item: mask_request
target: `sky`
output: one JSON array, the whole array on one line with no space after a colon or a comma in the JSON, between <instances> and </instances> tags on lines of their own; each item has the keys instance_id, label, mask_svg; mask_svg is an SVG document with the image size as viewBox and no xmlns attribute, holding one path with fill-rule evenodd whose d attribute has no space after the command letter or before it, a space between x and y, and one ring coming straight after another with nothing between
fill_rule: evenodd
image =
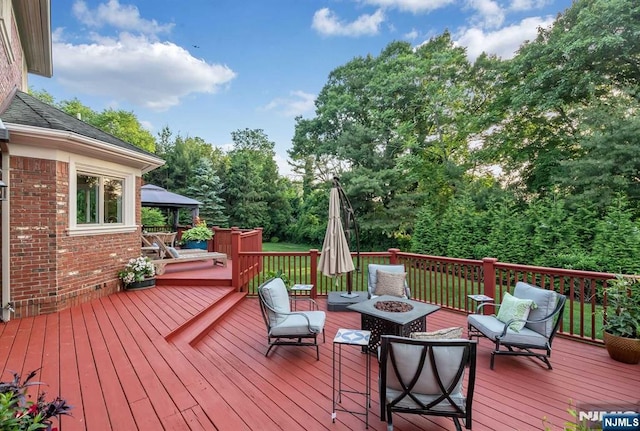
<instances>
[{"instance_id":1,"label":"sky","mask_svg":"<svg viewBox=\"0 0 640 431\"><path fill-rule=\"evenodd\" d=\"M392 41L403 40L417 46L448 30L456 44L464 47L471 62L483 52L510 59L524 41L535 39L538 27L549 27L558 15L572 5L570 0L103 0L51 0L51 19L53 38L53 78L29 75L29 87L35 90L47 90L57 102L75 98L97 112L110 108L132 111L143 125L155 136L167 125L175 135L198 137L217 147L231 149L231 131L261 128L274 144L281 175L290 175L287 157L295 127L295 117L313 118L314 100L326 83L331 71L357 57L376 56Z\"/></svg>"}]
</instances>

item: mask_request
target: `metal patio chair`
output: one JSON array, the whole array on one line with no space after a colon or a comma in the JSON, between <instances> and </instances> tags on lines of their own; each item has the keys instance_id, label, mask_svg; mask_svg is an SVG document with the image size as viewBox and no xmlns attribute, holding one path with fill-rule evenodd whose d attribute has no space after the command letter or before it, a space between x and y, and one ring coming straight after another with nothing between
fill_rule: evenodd
<instances>
[{"instance_id":1,"label":"metal patio chair","mask_svg":"<svg viewBox=\"0 0 640 431\"><path fill-rule=\"evenodd\" d=\"M315 346L317 359L319 360L319 346L316 338L321 332L325 343L324 323L325 325L326 315L324 311L291 311L291 303L286 286L281 278L274 278L267 281L258 287L258 291L262 315L267 329L267 335L269 347L265 355L266 357L275 345L311 346Z\"/></svg>"}]
</instances>

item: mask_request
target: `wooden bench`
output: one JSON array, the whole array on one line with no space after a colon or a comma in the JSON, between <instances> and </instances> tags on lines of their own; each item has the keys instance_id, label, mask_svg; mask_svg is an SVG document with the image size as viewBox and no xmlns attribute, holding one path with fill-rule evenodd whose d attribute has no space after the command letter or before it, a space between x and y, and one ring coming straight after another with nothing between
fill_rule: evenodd
<instances>
[{"instance_id":1,"label":"wooden bench","mask_svg":"<svg viewBox=\"0 0 640 431\"><path fill-rule=\"evenodd\" d=\"M205 261L212 260L215 267L216 263L226 268L227 264L227 255L223 253L213 252L203 252L201 253L191 253L177 257L178 258L170 257L162 259L151 260L155 267L156 273L158 275L164 274L166 265L177 263L196 261Z\"/></svg>"},{"instance_id":2,"label":"wooden bench","mask_svg":"<svg viewBox=\"0 0 640 431\"><path fill-rule=\"evenodd\" d=\"M154 237L151 242L158 246L160 251L159 255L165 258L154 259L152 262L154 264L157 275L162 275L165 271L165 267L169 264L196 261L205 261L212 260L214 265L219 264L225 268L227 265L227 256L225 253L213 252L209 252L202 250L197 250L193 249L187 250L177 250L169 247L162 242L159 238ZM173 255L177 252L177 256Z\"/></svg>"}]
</instances>

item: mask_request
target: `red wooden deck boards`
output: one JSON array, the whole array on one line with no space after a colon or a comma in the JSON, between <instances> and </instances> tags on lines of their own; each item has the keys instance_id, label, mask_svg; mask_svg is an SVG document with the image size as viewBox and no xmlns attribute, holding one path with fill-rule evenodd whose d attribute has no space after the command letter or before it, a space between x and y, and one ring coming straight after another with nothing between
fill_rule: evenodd
<instances>
[{"instance_id":1,"label":"red wooden deck boards","mask_svg":"<svg viewBox=\"0 0 640 431\"><path fill-rule=\"evenodd\" d=\"M41 367L37 379L49 385L42 388L50 399L59 394L74 406L73 417L61 419L61 431L86 430L244 430L296 429L317 430L364 430L364 416L338 412L336 422L331 422L332 340L338 328L359 328L360 315L349 312L327 312L326 342L320 346L321 360L315 361L315 348L279 346L266 358L266 333L256 298L245 298L193 346L179 338L169 342L163 337L222 297L225 290L199 285L195 286L163 286L136 292L121 292L59 313L0 324L0 365L3 381L11 378L10 370L25 372ZM566 411L570 402L631 400L640 398L640 367L618 363L609 358L604 348L557 337L551 359L554 369L550 371L533 359L521 357L496 357L495 371L489 369L491 344L486 340L479 341L478 370L474 403L473 430L541 430L546 416L557 430L571 418ZM343 384L347 389L362 390L364 383L364 356L357 347L343 346ZM453 430L453 423L449 419L395 415L396 430L434 429ZM466 325L466 315L441 310L427 317L429 329ZM386 430L386 424L380 421L377 385L377 365L375 359L372 363L372 404L369 413L369 425L371 430ZM345 407L362 409L362 396L346 394L343 401ZM320 308L326 310L326 303L320 299Z\"/></svg>"}]
</instances>

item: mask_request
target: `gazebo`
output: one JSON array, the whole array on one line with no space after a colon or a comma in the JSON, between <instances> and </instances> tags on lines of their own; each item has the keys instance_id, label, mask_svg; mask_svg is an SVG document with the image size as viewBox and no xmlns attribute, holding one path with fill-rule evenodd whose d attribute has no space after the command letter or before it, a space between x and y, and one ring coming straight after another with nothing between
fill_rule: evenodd
<instances>
[{"instance_id":1,"label":"gazebo","mask_svg":"<svg viewBox=\"0 0 640 431\"><path fill-rule=\"evenodd\" d=\"M178 212L180 208L187 208L191 209L192 219L195 219L199 213L199 206L203 204L201 202L169 191L153 184L147 184L141 187L141 207L150 207L171 210L172 216L171 224L175 232L178 226Z\"/></svg>"}]
</instances>

